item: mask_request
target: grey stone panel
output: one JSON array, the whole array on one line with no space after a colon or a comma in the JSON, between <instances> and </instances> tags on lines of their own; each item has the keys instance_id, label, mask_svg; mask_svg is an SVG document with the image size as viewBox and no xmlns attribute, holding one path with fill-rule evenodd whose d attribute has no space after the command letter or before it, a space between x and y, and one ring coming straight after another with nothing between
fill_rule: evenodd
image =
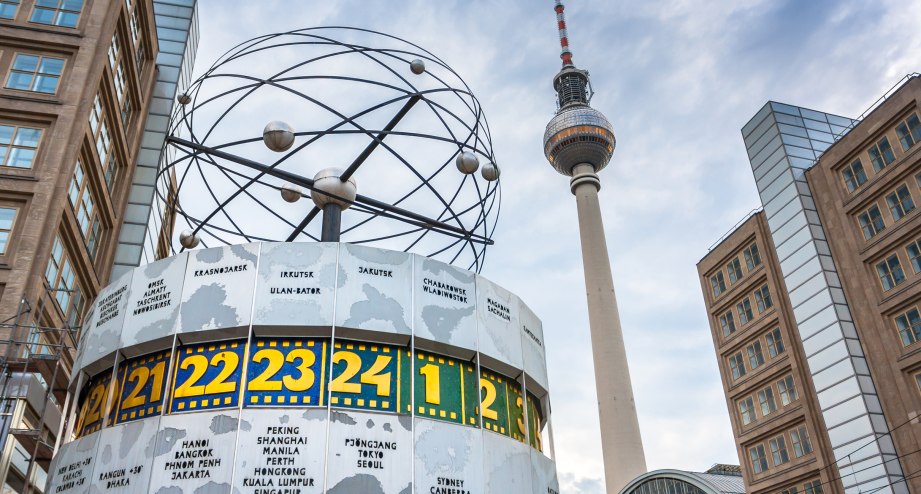
<instances>
[{"instance_id":1,"label":"grey stone panel","mask_svg":"<svg viewBox=\"0 0 921 494\"><path fill-rule=\"evenodd\" d=\"M125 316L133 272L128 272L100 291L99 295L94 302L94 314L91 325L81 337L81 352L79 364L76 368L82 368L93 374L110 365L111 358L118 349ZM93 365L105 358L106 364Z\"/></svg>"},{"instance_id":2,"label":"grey stone panel","mask_svg":"<svg viewBox=\"0 0 921 494\"><path fill-rule=\"evenodd\" d=\"M159 432L149 445L154 456L149 491L153 493L186 494L229 494L231 490L231 481L234 468L234 455L237 432L240 425L238 410L226 410L217 412L199 412L161 417Z\"/></svg>"},{"instance_id":3,"label":"grey stone panel","mask_svg":"<svg viewBox=\"0 0 921 494\"><path fill-rule=\"evenodd\" d=\"M459 426L439 421L417 418L414 423L415 447L415 493L420 494L430 494L441 489L445 492L484 492L483 432L480 428Z\"/></svg>"},{"instance_id":4,"label":"grey stone panel","mask_svg":"<svg viewBox=\"0 0 921 494\"><path fill-rule=\"evenodd\" d=\"M559 481L555 466L552 460L542 453L532 448L531 453L531 463L532 471L531 475L532 481L532 492L535 494L559 494L560 490Z\"/></svg>"},{"instance_id":5,"label":"grey stone panel","mask_svg":"<svg viewBox=\"0 0 921 494\"><path fill-rule=\"evenodd\" d=\"M484 445L484 463L486 483L485 493L492 494L503 494L533 491L531 474L532 464L529 446L488 431L483 431Z\"/></svg>"},{"instance_id":6,"label":"grey stone panel","mask_svg":"<svg viewBox=\"0 0 921 494\"><path fill-rule=\"evenodd\" d=\"M124 326L121 333L121 347L132 347L136 352L128 356L133 356L164 348L171 344L170 340L175 330L180 308L188 255L184 253L149 264L135 270L127 305Z\"/></svg>"},{"instance_id":7,"label":"grey stone panel","mask_svg":"<svg viewBox=\"0 0 921 494\"><path fill-rule=\"evenodd\" d=\"M412 417L403 415L399 416L363 412L335 410L331 412L329 428L329 444L327 457L331 459L327 468L327 494L412 494L412 464L413 450Z\"/></svg>"},{"instance_id":8,"label":"grey stone panel","mask_svg":"<svg viewBox=\"0 0 921 494\"><path fill-rule=\"evenodd\" d=\"M234 494L256 494L260 492L298 492L302 494L320 494L324 492L324 479L326 456L327 409L244 409L241 416L234 473Z\"/></svg>"},{"instance_id":9,"label":"grey stone panel","mask_svg":"<svg viewBox=\"0 0 921 494\"><path fill-rule=\"evenodd\" d=\"M286 328L303 327L331 327L333 323L338 245L333 243L265 243L262 248L256 287L253 326L273 326Z\"/></svg>"},{"instance_id":10,"label":"grey stone panel","mask_svg":"<svg viewBox=\"0 0 921 494\"><path fill-rule=\"evenodd\" d=\"M519 322L521 331L523 362L523 368L528 377L528 389L538 397L542 397L549 388L548 375L546 365L546 353L544 336L541 321L527 305L519 299Z\"/></svg>"},{"instance_id":11,"label":"grey stone panel","mask_svg":"<svg viewBox=\"0 0 921 494\"><path fill-rule=\"evenodd\" d=\"M213 329L231 329L249 326L250 322L258 256L260 244L244 244L191 251L189 255L185 277L177 333L184 334Z\"/></svg>"},{"instance_id":12,"label":"grey stone panel","mask_svg":"<svg viewBox=\"0 0 921 494\"><path fill-rule=\"evenodd\" d=\"M474 273L447 264L416 255L415 259L414 280L414 332L416 337L475 351L477 350L476 295L476 287Z\"/></svg>"},{"instance_id":13,"label":"grey stone panel","mask_svg":"<svg viewBox=\"0 0 921 494\"><path fill-rule=\"evenodd\" d=\"M478 343L480 353L516 369L522 369L522 352L521 333L519 319L519 303L516 295L480 276L476 276L477 291ZM509 369L494 369L508 374Z\"/></svg>"},{"instance_id":14,"label":"grey stone panel","mask_svg":"<svg viewBox=\"0 0 921 494\"><path fill-rule=\"evenodd\" d=\"M407 336L411 335L412 281L413 258L410 254L342 243L340 249L336 312L335 322L337 327L368 330Z\"/></svg>"},{"instance_id":15,"label":"grey stone panel","mask_svg":"<svg viewBox=\"0 0 921 494\"><path fill-rule=\"evenodd\" d=\"M93 482L92 475L99 437L98 432L85 437L79 438L62 446L57 453L49 468L48 482L45 492L60 494L82 494L90 492L90 487Z\"/></svg>"},{"instance_id":16,"label":"grey stone panel","mask_svg":"<svg viewBox=\"0 0 921 494\"><path fill-rule=\"evenodd\" d=\"M92 478L93 483L89 493L94 494L112 493L117 494L130 494L148 491L155 440L158 431L159 417L132 422L104 429L96 433L99 437Z\"/></svg>"}]
</instances>

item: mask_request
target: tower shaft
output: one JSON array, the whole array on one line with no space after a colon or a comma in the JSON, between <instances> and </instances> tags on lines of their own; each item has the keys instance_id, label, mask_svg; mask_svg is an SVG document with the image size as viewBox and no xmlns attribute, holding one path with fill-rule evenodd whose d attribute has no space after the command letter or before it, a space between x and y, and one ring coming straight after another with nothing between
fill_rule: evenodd
<instances>
[{"instance_id":1,"label":"tower shaft","mask_svg":"<svg viewBox=\"0 0 921 494\"><path fill-rule=\"evenodd\" d=\"M598 195L600 181L592 164L579 164L574 167L570 190L576 196L587 300L600 424L607 494L615 494L630 481L646 471L646 463L626 356L625 346L620 322Z\"/></svg>"}]
</instances>

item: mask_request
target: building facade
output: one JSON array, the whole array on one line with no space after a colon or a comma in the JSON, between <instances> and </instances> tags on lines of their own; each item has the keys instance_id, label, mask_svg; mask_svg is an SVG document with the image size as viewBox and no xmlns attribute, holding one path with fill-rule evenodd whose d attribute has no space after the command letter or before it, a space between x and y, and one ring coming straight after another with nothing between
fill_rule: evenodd
<instances>
[{"instance_id":1,"label":"building facade","mask_svg":"<svg viewBox=\"0 0 921 494\"><path fill-rule=\"evenodd\" d=\"M764 245L776 262L777 300L783 299L790 326L790 357L801 368L804 417L816 424L812 438L816 473L823 491L842 489L846 492L906 492L921 488L917 473L921 471L916 414L921 404L917 377L921 359L914 358L914 326L921 330L921 319L911 310L921 291L911 278L919 245L913 243L920 230L912 215L917 200L921 200L921 183L914 177L921 169L915 145L921 136L917 105L921 89L921 79L914 75L887 95L859 121L770 101L742 130L764 211L757 215L763 225ZM748 444L740 406L732 401L736 369L730 360L720 363L746 478L752 492L780 491L797 473L773 452L778 443L767 440L763 462L759 447ZM721 278L733 276L732 265L718 266L730 253L723 247L748 235L743 224L699 263L699 268L718 353L730 357L723 341L719 297ZM733 310L738 318L742 305Z\"/></svg>"},{"instance_id":2,"label":"building facade","mask_svg":"<svg viewBox=\"0 0 921 494\"><path fill-rule=\"evenodd\" d=\"M827 484L836 476L834 468L828 468L831 451L827 440L821 432L824 426L807 366L802 344L797 337L793 313L765 214L762 210L750 216L698 264L727 401L746 484L754 492L808 491L815 483L822 484L826 493L842 492L838 485L832 487Z\"/></svg>"},{"instance_id":3,"label":"building facade","mask_svg":"<svg viewBox=\"0 0 921 494\"><path fill-rule=\"evenodd\" d=\"M0 0L0 271L0 394L2 400L3 442L0 476L5 482L1 492L42 492L46 467L61 433L60 407L64 405L66 383L73 361L73 349L88 300L92 300L112 276L113 260L152 98L158 70L154 60L159 49L152 2L140 0Z\"/></svg>"}]
</instances>

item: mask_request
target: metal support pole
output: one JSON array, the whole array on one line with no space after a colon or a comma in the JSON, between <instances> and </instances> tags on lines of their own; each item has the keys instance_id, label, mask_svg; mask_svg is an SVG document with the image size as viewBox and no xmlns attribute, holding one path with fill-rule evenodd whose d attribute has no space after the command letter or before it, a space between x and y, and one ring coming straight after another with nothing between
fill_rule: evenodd
<instances>
[{"instance_id":1,"label":"metal support pole","mask_svg":"<svg viewBox=\"0 0 921 494\"><path fill-rule=\"evenodd\" d=\"M323 208L323 212L321 238L321 242L340 242L341 220L342 209L338 204L332 203L328 203Z\"/></svg>"}]
</instances>

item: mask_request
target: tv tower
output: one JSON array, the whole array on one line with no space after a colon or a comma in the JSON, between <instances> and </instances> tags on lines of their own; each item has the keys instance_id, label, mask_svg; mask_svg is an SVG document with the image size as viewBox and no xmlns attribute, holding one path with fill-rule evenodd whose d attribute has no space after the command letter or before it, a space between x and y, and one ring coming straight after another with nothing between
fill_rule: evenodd
<instances>
[{"instance_id":1,"label":"tv tower","mask_svg":"<svg viewBox=\"0 0 921 494\"><path fill-rule=\"evenodd\" d=\"M544 152L551 165L560 173L570 177L570 191L576 196L587 298L607 494L614 494L638 475L646 472L645 458L616 300L598 196L601 183L596 173L605 167L611 159L616 142L611 124L602 113L588 106L592 94L588 72L574 67L568 41L562 1L555 1L561 47L562 68L553 79L558 99L558 110L547 126L544 136Z\"/></svg>"}]
</instances>

